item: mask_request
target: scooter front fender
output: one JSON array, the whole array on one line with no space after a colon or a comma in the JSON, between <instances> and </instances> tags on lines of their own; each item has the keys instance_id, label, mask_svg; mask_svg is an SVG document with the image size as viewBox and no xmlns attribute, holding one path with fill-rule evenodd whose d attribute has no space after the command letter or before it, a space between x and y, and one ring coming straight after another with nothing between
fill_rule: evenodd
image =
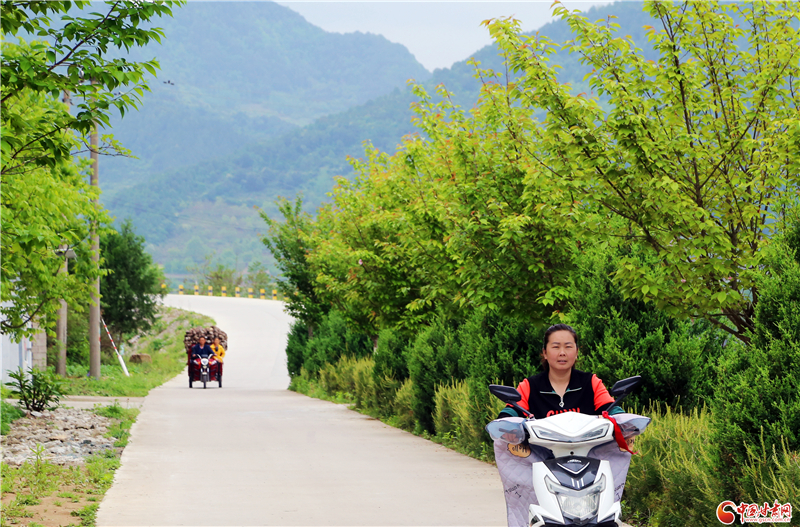
<instances>
[{"instance_id":1,"label":"scooter front fender","mask_svg":"<svg viewBox=\"0 0 800 527\"><path fill-rule=\"evenodd\" d=\"M559 525L567 525L556 496L548 490L545 482L548 477L555 482L557 478L542 461L532 464L532 480L538 503L529 505L529 524L534 527L548 523ZM605 489L601 492L599 505L595 522L614 520L618 519L621 511L619 502L614 501L614 479L610 463L605 460L601 460L599 469L595 481L599 481L601 475L605 477L606 484ZM541 521L531 524L537 518Z\"/></svg>"}]
</instances>

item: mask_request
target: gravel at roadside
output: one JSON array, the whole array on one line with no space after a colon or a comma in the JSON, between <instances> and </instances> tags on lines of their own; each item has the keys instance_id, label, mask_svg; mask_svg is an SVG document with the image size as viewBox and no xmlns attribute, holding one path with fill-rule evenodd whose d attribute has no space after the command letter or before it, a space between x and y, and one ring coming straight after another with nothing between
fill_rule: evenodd
<instances>
[{"instance_id":1,"label":"gravel at roadside","mask_svg":"<svg viewBox=\"0 0 800 527\"><path fill-rule=\"evenodd\" d=\"M59 408L55 410L40 412L30 412L28 416L18 419L12 423L10 432L1 439L3 462L9 465L16 466L29 461L35 461L37 445L41 445L43 449L42 459L61 465L70 464L82 464L85 458L114 448L114 439L104 437L113 420L85 410Z\"/></svg>"}]
</instances>

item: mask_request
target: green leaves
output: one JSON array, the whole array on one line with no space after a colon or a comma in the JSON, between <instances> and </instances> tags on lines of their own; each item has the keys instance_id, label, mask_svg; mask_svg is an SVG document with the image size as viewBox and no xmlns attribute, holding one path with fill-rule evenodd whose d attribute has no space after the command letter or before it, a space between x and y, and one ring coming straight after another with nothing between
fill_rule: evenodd
<instances>
[{"instance_id":1,"label":"green leaves","mask_svg":"<svg viewBox=\"0 0 800 527\"><path fill-rule=\"evenodd\" d=\"M651 2L645 8L655 20L647 36L658 60L651 60L611 23L593 23L559 5L553 12L568 22L575 38L562 45L592 71L586 77L592 97L557 82L557 66L550 62L559 45L543 37L522 35L513 19L486 23L509 66L508 84L500 84L494 71L475 69L484 84L480 98L468 113L454 105L447 89L438 86L436 101L419 86L413 88L420 101L413 106L420 135L406 138L393 156L368 148L364 160L353 162L359 176L352 182L341 181L332 194L333 206L321 210L310 235L308 262L316 270L315 290L373 334L385 327L412 328L434 309L473 309L545 323L565 308L575 262L592 246L612 247L620 256L612 276L627 298L650 303L674 316L705 318L745 341L759 293L754 273L763 265L761 250L769 244L773 227L800 199L800 93L796 89L800 67L800 33L796 30L800 9L797 3L741 4Z\"/></svg>"},{"instance_id":2,"label":"green leaves","mask_svg":"<svg viewBox=\"0 0 800 527\"><path fill-rule=\"evenodd\" d=\"M27 323L35 317L42 323L51 320L62 298L74 307L89 300L89 284L102 272L86 251L82 260L72 265L70 273L61 273L65 250L86 247L90 228L108 221L105 211L97 205L98 190L86 184L88 161L75 157L88 149L88 135L96 125L108 127L110 114L115 108L121 112L136 105L146 86L145 71L153 73L156 61L141 64L105 57L111 46L143 45L164 35L159 28L143 29L139 23L170 13L175 2L108 2L105 12L72 17L66 14L72 7L85 8L90 2L18 2L3 0L2 5L2 26L4 34L0 78L3 86L2 97L2 209L2 331L16 338L28 333ZM101 153L128 154L115 140L108 138L100 148ZM16 44L13 38L22 32L45 39L28 43L20 38ZM75 107L73 113L59 100L67 91ZM51 18L60 17L65 24L51 29ZM121 94L115 92L123 88L129 92Z\"/></svg>"},{"instance_id":3,"label":"green leaves","mask_svg":"<svg viewBox=\"0 0 800 527\"><path fill-rule=\"evenodd\" d=\"M570 184L579 200L590 205L591 212L582 216L582 237L607 240L619 246L635 246L659 260L655 266L632 259L620 266L615 277L628 296L658 303L679 316L707 316L743 340L750 327L755 286L749 273L760 265L759 251L769 242L769 224L779 219L785 207L796 206L800 177L790 132L799 120L800 93L787 87L797 84L799 35L796 26L799 10L796 3L778 2L754 9L738 4L653 2L646 7L664 30L651 30L648 37L661 58L651 63L625 38L617 37L612 25L596 24L559 6L555 11L571 25L576 37L565 46L593 70L587 77L593 89L606 98L608 111L585 103L585 98L558 84L546 50L550 41L520 35L508 21L493 22L492 33L504 36L498 42L518 75L514 97L530 112L548 112L540 141L553 161L537 158L563 185ZM609 214L622 219L609 227L605 221ZM733 14L746 19L736 26Z\"/></svg>"}]
</instances>

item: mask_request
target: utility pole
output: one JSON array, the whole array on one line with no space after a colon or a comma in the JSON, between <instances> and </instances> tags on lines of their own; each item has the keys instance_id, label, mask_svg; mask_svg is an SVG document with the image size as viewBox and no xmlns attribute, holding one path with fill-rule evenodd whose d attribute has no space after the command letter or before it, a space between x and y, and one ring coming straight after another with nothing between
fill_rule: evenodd
<instances>
[{"instance_id":1,"label":"utility pole","mask_svg":"<svg viewBox=\"0 0 800 527\"><path fill-rule=\"evenodd\" d=\"M92 288L91 303L89 310L90 368L90 375L96 379L100 379L101 366L100 341L100 279L98 275ZM90 139L92 165L91 186L98 187L99 173L99 161L97 123L94 122ZM96 265L99 265L99 241L98 226L95 222L92 226L92 259ZM99 202L95 199L95 204L99 207Z\"/></svg>"},{"instance_id":2,"label":"utility pole","mask_svg":"<svg viewBox=\"0 0 800 527\"><path fill-rule=\"evenodd\" d=\"M57 363L56 373L62 377L66 377L66 361L67 357L66 353L67 343L67 320L68 312L66 300L61 299L58 313L57 328L58 363ZM71 102L69 91L65 90L63 101L65 103L68 113L70 112ZM64 258L64 263L58 274L68 274L68 259L65 253Z\"/></svg>"}]
</instances>

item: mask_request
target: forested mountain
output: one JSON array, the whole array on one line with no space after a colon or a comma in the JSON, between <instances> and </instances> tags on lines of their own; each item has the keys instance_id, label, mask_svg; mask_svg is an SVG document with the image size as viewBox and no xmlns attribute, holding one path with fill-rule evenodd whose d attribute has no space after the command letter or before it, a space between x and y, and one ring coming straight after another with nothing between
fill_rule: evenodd
<instances>
[{"instance_id":1,"label":"forested mountain","mask_svg":"<svg viewBox=\"0 0 800 527\"><path fill-rule=\"evenodd\" d=\"M134 60L157 58L162 66L157 79L151 82L152 93L146 93L140 110L114 122L113 133L139 160L115 158L103 162L103 187L110 192L147 179L153 174L230 154L244 145L280 135L327 115L338 113L404 86L409 78L425 81L431 74L401 45L392 43L378 35L360 33L340 34L327 32L311 24L292 10L272 2L190 2L174 11L174 17L157 20L167 36L162 44L134 50L128 57Z\"/></svg>"},{"instance_id":2,"label":"forested mountain","mask_svg":"<svg viewBox=\"0 0 800 527\"><path fill-rule=\"evenodd\" d=\"M165 265L167 272L179 273L213 251L224 261L241 265L253 259L269 260L257 235L265 229L252 207L256 206L275 211L271 203L279 196L292 197L303 191L309 210L321 203L333 185L333 176L351 174L346 156L363 156L363 142L369 141L381 150L393 151L403 135L414 132L409 105L415 100L408 88L402 88L337 114L323 117L308 125L242 147L236 154L173 169L154 176L121 192L109 192L104 200L111 211L120 218L133 217L140 232L146 236L156 260ZM477 98L481 80L474 77L474 68L464 60L449 68L436 70L424 84L431 94L439 83L455 93L456 101L468 110ZM587 15L594 20L614 15L624 34L632 35L641 48L648 44L642 27L653 21L642 11L642 3L619 2L612 5L591 9ZM561 52L554 61L562 66L561 81L571 83L576 91L589 91L583 80L586 71L576 56ZM493 44L478 51L470 57L481 62L481 67L504 71L503 61ZM567 25L556 20L541 28L539 32L560 43L571 38Z\"/></svg>"}]
</instances>

